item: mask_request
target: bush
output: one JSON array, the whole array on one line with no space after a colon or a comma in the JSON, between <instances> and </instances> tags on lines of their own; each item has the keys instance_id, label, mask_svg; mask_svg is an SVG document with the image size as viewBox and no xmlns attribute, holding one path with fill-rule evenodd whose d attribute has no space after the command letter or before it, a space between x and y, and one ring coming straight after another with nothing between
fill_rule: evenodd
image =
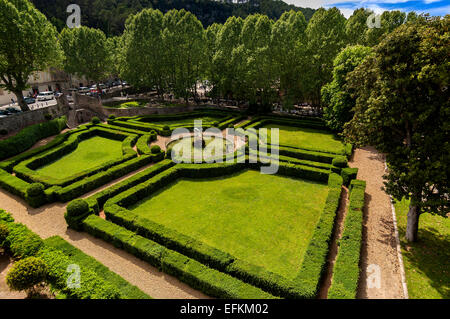
<instances>
[{"instance_id":1,"label":"bush","mask_svg":"<svg viewBox=\"0 0 450 319\"><path fill-rule=\"evenodd\" d=\"M332 165L339 168L346 168L348 165L348 161L346 157L344 156L338 156L334 158L332 162Z\"/></svg>"},{"instance_id":2,"label":"bush","mask_svg":"<svg viewBox=\"0 0 450 319\"><path fill-rule=\"evenodd\" d=\"M7 247L10 251L14 257L20 259L33 256L39 251L43 244L42 239L36 234L30 230L23 224L12 224L8 226L9 228L9 233L7 237L5 242Z\"/></svg>"},{"instance_id":3,"label":"bush","mask_svg":"<svg viewBox=\"0 0 450 319\"><path fill-rule=\"evenodd\" d=\"M0 129L0 135L7 135L8 133L9 132L5 129Z\"/></svg>"},{"instance_id":4,"label":"bush","mask_svg":"<svg viewBox=\"0 0 450 319\"><path fill-rule=\"evenodd\" d=\"M100 118L96 117L98 116L93 116L95 117L92 117L91 122L93 124L99 124L101 122Z\"/></svg>"},{"instance_id":5,"label":"bush","mask_svg":"<svg viewBox=\"0 0 450 319\"><path fill-rule=\"evenodd\" d=\"M3 243L6 239L9 233L9 230L6 224L2 223L0 223L0 247L4 246L3 245Z\"/></svg>"},{"instance_id":6,"label":"bush","mask_svg":"<svg viewBox=\"0 0 450 319\"><path fill-rule=\"evenodd\" d=\"M83 199L76 199L69 203L67 207L67 210L64 216L68 225L72 228L78 230L80 229L80 226L83 219L89 215L90 211L90 209L88 203Z\"/></svg>"},{"instance_id":7,"label":"bush","mask_svg":"<svg viewBox=\"0 0 450 319\"><path fill-rule=\"evenodd\" d=\"M116 119L116 116L112 114L110 115L109 115L108 119L112 120Z\"/></svg>"},{"instance_id":8,"label":"bush","mask_svg":"<svg viewBox=\"0 0 450 319\"><path fill-rule=\"evenodd\" d=\"M157 145L155 145L151 147L151 153L153 154L157 154L161 153L161 148Z\"/></svg>"},{"instance_id":9,"label":"bush","mask_svg":"<svg viewBox=\"0 0 450 319\"><path fill-rule=\"evenodd\" d=\"M344 185L348 186L353 179L354 181L357 177L358 172L358 168L343 168L341 172L341 175L344 181Z\"/></svg>"},{"instance_id":10,"label":"bush","mask_svg":"<svg viewBox=\"0 0 450 319\"><path fill-rule=\"evenodd\" d=\"M29 257L15 263L14 265L8 273L6 279L7 283L11 290L20 291L27 291L28 295L34 292L35 286L45 281L47 274L47 267L43 260L39 258L33 257Z\"/></svg>"},{"instance_id":11,"label":"bush","mask_svg":"<svg viewBox=\"0 0 450 319\"><path fill-rule=\"evenodd\" d=\"M41 195L44 193L44 189L45 189L43 185L39 183L32 183L27 189L27 196L34 197L36 197Z\"/></svg>"},{"instance_id":12,"label":"bush","mask_svg":"<svg viewBox=\"0 0 450 319\"><path fill-rule=\"evenodd\" d=\"M46 122L34 125L27 127L14 136L4 140L0 141L0 160L10 157L14 156L25 151L35 144L38 141L42 139L50 136L59 134L62 129L66 126L67 119L63 115L63 117Z\"/></svg>"},{"instance_id":13,"label":"bush","mask_svg":"<svg viewBox=\"0 0 450 319\"><path fill-rule=\"evenodd\" d=\"M49 121L52 120L52 115L48 113L47 112L44 116L45 120Z\"/></svg>"},{"instance_id":14,"label":"bush","mask_svg":"<svg viewBox=\"0 0 450 319\"><path fill-rule=\"evenodd\" d=\"M163 128L163 130L168 131L166 130L170 130L170 127L168 125L164 125Z\"/></svg>"},{"instance_id":15,"label":"bush","mask_svg":"<svg viewBox=\"0 0 450 319\"><path fill-rule=\"evenodd\" d=\"M41 183L33 183L28 186L26 190L26 196L25 198L28 203L32 207L36 208L43 205L46 201L45 188Z\"/></svg>"}]
</instances>

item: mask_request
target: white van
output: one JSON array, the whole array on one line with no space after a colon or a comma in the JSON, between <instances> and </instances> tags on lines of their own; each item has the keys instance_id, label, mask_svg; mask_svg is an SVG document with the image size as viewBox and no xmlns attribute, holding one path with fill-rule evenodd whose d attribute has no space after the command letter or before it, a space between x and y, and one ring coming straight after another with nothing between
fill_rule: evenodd
<instances>
[{"instance_id":1,"label":"white van","mask_svg":"<svg viewBox=\"0 0 450 319\"><path fill-rule=\"evenodd\" d=\"M45 91L47 92L40 92L37 96L37 101L44 101L56 99L55 98L54 92L50 91Z\"/></svg>"}]
</instances>

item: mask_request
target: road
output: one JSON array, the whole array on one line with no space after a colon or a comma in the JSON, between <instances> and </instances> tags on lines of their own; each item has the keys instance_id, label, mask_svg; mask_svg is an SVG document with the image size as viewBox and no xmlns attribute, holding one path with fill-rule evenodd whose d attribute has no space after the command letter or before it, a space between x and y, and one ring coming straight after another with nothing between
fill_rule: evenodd
<instances>
[{"instance_id":1,"label":"road","mask_svg":"<svg viewBox=\"0 0 450 319\"><path fill-rule=\"evenodd\" d=\"M31 110L34 110L42 108L49 106L56 105L57 103L56 99L51 99L53 100L44 101L40 101L33 104L29 104L28 106L29 106ZM13 103L15 104L10 103L2 106L0 106L0 110L5 110L8 108L12 107L18 110L20 110L18 103Z\"/></svg>"}]
</instances>

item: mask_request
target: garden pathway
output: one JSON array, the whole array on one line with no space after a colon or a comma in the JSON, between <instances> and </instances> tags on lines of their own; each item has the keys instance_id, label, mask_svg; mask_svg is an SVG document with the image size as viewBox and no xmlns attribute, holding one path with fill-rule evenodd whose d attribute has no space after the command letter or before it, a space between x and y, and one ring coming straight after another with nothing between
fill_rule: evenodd
<instances>
[{"instance_id":1,"label":"garden pathway","mask_svg":"<svg viewBox=\"0 0 450 319\"><path fill-rule=\"evenodd\" d=\"M393 216L391 206L390 197L382 190L383 184L383 179L382 177L385 173L385 161L384 156L371 147L356 150L352 161L349 163L350 167L355 167L359 168L358 179L367 181L366 196L366 204L364 220L362 256L361 265L362 269L358 293L358 298L380 299L391 299L404 298L401 275L401 271L398 256ZM377 283L377 275L378 269L380 275Z\"/></svg>"},{"instance_id":2,"label":"garden pathway","mask_svg":"<svg viewBox=\"0 0 450 319\"><path fill-rule=\"evenodd\" d=\"M0 207L12 214L16 221L25 224L33 231L45 239L52 236L59 235L73 245L81 250L85 253L93 257L132 284L136 286L149 295L154 298L161 299L185 299L210 298L192 288L173 277L165 274L149 264L120 249L115 248L114 246L100 239L95 238L84 232L78 232L67 228L67 225L64 218L64 213L66 209L66 204L50 204L37 209L30 208L23 200L0 189ZM127 177L127 175L119 180L113 182L91 193L97 192Z\"/></svg>"}]
</instances>

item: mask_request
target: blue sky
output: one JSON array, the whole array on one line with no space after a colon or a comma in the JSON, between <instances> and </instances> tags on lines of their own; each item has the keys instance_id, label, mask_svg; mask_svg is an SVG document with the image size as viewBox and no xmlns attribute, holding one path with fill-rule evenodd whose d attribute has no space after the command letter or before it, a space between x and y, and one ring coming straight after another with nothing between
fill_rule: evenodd
<instances>
[{"instance_id":1,"label":"blue sky","mask_svg":"<svg viewBox=\"0 0 450 319\"><path fill-rule=\"evenodd\" d=\"M362 7L369 8L378 13L380 13L386 10L400 10L406 12L415 11L419 13L426 12L430 13L430 15L442 15L450 14L450 0L418 0L414 1L406 0L365 0L361 1L343 0L283 0L287 3L292 4L302 7L318 8L320 7L329 8L337 6L346 17L349 17L355 9Z\"/></svg>"}]
</instances>

